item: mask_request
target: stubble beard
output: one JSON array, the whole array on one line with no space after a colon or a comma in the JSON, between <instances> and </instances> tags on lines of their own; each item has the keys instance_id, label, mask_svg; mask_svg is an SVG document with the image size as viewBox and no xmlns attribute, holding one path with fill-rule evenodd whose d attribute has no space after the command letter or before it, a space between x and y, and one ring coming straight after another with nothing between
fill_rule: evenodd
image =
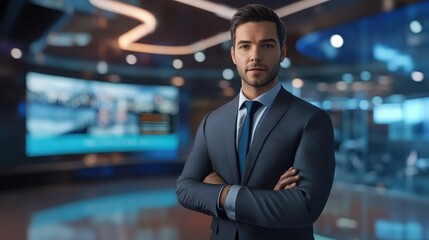
<instances>
[{"instance_id":1,"label":"stubble beard","mask_svg":"<svg viewBox=\"0 0 429 240\"><path fill-rule=\"evenodd\" d=\"M279 72L280 66L281 65L276 65L276 68L272 70L274 71L269 71L269 74L267 78L262 81L253 81L249 80L246 76L246 72L244 69L244 72L239 71L239 74L241 78L246 84L247 85L255 88L259 88L264 87L272 83L277 77Z\"/></svg>"}]
</instances>

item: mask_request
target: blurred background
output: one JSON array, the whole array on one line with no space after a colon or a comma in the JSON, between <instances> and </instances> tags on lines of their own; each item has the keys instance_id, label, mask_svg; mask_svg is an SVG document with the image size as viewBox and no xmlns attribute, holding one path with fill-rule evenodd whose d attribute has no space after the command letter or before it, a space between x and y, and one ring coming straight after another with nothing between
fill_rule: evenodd
<instances>
[{"instance_id":1,"label":"blurred background","mask_svg":"<svg viewBox=\"0 0 429 240\"><path fill-rule=\"evenodd\" d=\"M183 209L178 205L174 189L176 180L190 151L198 124L205 114L231 100L240 91L240 79L230 58L229 19L238 7L257 1L191 0L128 0L120 1L98 0L1 0L0 5L0 235L2 239L60 240L67 239L172 239L209 239L210 217ZM334 124L336 144L336 174L332 194L322 215L315 225L316 239L429 239L429 61L429 1L405 0L290 0L284 1L262 0L257 2L273 8L287 25L288 56L282 63L279 78L285 88L328 112Z\"/></svg>"}]
</instances>

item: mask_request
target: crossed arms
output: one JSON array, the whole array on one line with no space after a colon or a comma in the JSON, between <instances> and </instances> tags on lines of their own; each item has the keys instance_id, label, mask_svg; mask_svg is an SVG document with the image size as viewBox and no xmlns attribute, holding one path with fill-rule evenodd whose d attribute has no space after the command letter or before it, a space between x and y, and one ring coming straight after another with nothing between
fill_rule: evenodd
<instances>
[{"instance_id":1,"label":"crossed arms","mask_svg":"<svg viewBox=\"0 0 429 240\"><path fill-rule=\"evenodd\" d=\"M317 112L311 116L306 123L303 130L299 130L300 138L293 157L295 159L293 164L294 168L286 171L279 177L271 176L274 186L275 178L278 178L277 183L273 189L265 189L246 186L241 186L238 192L235 204L236 221L268 228L301 227L311 225L320 215L327 201L332 184L335 166L333 143L332 125L329 116L323 112ZM212 140L213 136L218 137L213 133L221 131L213 124L208 124L207 121L216 121L219 119L209 119L206 116L198 130L193 149L177 182L177 193L179 201L184 207L216 217L226 218L226 213L218 208L224 206L226 196L230 187L228 177L221 172L213 173L220 166L214 166L209 154L215 154L219 161L215 164L224 164L225 155L221 152L223 148L212 143L222 141L222 136ZM280 146L280 151L286 146ZM299 175L294 171L299 171Z\"/></svg>"},{"instance_id":2,"label":"crossed arms","mask_svg":"<svg viewBox=\"0 0 429 240\"><path fill-rule=\"evenodd\" d=\"M278 190L295 188L298 184L299 176L296 169L292 167L290 167L279 179L276 185L273 190L275 191ZM215 172L212 172L205 178L203 182L205 183L212 184L226 184L226 186L222 189L219 200L219 206L223 208L225 204L226 197L232 185L227 185L225 181Z\"/></svg>"}]
</instances>

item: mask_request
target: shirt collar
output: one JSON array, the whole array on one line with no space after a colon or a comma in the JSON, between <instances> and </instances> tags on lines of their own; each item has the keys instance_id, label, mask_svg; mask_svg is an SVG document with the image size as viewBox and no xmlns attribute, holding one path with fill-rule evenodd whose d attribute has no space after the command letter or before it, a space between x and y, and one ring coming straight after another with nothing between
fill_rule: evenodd
<instances>
[{"instance_id":1,"label":"shirt collar","mask_svg":"<svg viewBox=\"0 0 429 240\"><path fill-rule=\"evenodd\" d=\"M281 85L278 81L277 84L272 88L266 92L254 99L253 101L257 101L261 103L263 105L268 107L271 106L272 103L279 92L281 88ZM246 97L243 93L241 89L240 91L239 98L239 109L241 109L241 107L245 101L252 101Z\"/></svg>"}]
</instances>

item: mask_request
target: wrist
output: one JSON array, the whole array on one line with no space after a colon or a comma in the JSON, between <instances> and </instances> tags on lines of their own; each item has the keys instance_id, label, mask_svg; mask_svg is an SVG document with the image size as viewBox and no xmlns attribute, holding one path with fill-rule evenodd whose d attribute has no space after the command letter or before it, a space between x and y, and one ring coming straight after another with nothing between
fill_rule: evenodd
<instances>
[{"instance_id":1,"label":"wrist","mask_svg":"<svg viewBox=\"0 0 429 240\"><path fill-rule=\"evenodd\" d=\"M226 198L229 191L232 186L233 185L226 185L222 190L221 196L220 199L220 207L223 208L225 204Z\"/></svg>"}]
</instances>

